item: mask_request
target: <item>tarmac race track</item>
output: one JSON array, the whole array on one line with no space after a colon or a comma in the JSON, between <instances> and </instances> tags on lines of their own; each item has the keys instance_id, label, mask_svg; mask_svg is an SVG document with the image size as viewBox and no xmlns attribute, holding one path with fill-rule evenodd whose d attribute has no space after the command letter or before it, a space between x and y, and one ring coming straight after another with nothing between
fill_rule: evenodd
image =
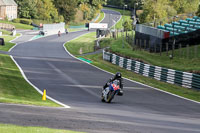
<instances>
[{"instance_id":1,"label":"tarmac race track","mask_svg":"<svg viewBox=\"0 0 200 133\"><path fill-rule=\"evenodd\" d=\"M100 101L101 88L104 84L112 75L102 71L94 67L72 57L67 53L63 47L64 43L91 31L81 31L79 32L74 32L67 35L64 34L60 37L55 35L24 43L17 45L10 53L23 70L28 80L41 90L47 89L47 94L51 97L71 107L70 109L60 108L52 108L16 105L0 104L0 123L9 123L18 125L35 126L41 126L53 128L66 129L95 133L200 133L200 104L180 98L174 96L124 79L124 96L122 97L116 96L112 103L108 104ZM103 22L107 22L114 17L116 19L120 18L118 13L112 11L113 15L108 15L111 11L105 10L106 16Z\"/></svg>"}]
</instances>

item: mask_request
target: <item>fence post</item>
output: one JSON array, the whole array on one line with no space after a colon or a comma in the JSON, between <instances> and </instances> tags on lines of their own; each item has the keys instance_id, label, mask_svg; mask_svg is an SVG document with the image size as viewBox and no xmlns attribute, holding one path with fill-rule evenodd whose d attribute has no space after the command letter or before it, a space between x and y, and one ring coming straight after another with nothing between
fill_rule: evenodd
<instances>
[{"instance_id":1,"label":"fence post","mask_svg":"<svg viewBox=\"0 0 200 133\"><path fill-rule=\"evenodd\" d=\"M197 53L198 45L195 45L195 55L194 53L195 58L199 58L197 56Z\"/></svg>"},{"instance_id":2,"label":"fence post","mask_svg":"<svg viewBox=\"0 0 200 133\"><path fill-rule=\"evenodd\" d=\"M182 52L182 44L180 42L179 47L180 53L179 51L180 58L182 54L181 50Z\"/></svg>"},{"instance_id":3,"label":"fence post","mask_svg":"<svg viewBox=\"0 0 200 133\"><path fill-rule=\"evenodd\" d=\"M139 48L138 44L139 46L138 42L139 42L137 38L136 41L136 50L138 46Z\"/></svg>"},{"instance_id":4,"label":"fence post","mask_svg":"<svg viewBox=\"0 0 200 133\"><path fill-rule=\"evenodd\" d=\"M189 58L189 44L187 44L187 58Z\"/></svg>"},{"instance_id":5,"label":"fence post","mask_svg":"<svg viewBox=\"0 0 200 133\"><path fill-rule=\"evenodd\" d=\"M134 38L133 29L132 32L132 40L133 38L132 43L133 51L134 49L134 42L135 44L134 40L135 42Z\"/></svg>"},{"instance_id":6,"label":"fence post","mask_svg":"<svg viewBox=\"0 0 200 133\"><path fill-rule=\"evenodd\" d=\"M174 58L174 54L175 44L176 43L174 38L174 41L172 45L172 60Z\"/></svg>"},{"instance_id":7,"label":"fence post","mask_svg":"<svg viewBox=\"0 0 200 133\"><path fill-rule=\"evenodd\" d=\"M147 46L146 41L146 40L144 40L144 50L146 50L146 44Z\"/></svg>"},{"instance_id":8,"label":"fence post","mask_svg":"<svg viewBox=\"0 0 200 133\"><path fill-rule=\"evenodd\" d=\"M118 37L118 28L117 30L117 39Z\"/></svg>"},{"instance_id":9,"label":"fence post","mask_svg":"<svg viewBox=\"0 0 200 133\"><path fill-rule=\"evenodd\" d=\"M139 46L140 44L139 48L140 46L140 51L141 51L142 39L140 39L140 43Z\"/></svg>"},{"instance_id":10,"label":"fence post","mask_svg":"<svg viewBox=\"0 0 200 133\"><path fill-rule=\"evenodd\" d=\"M168 49L169 51L168 43L166 43L166 54L168 57Z\"/></svg>"},{"instance_id":11,"label":"fence post","mask_svg":"<svg viewBox=\"0 0 200 133\"><path fill-rule=\"evenodd\" d=\"M160 56L162 56L162 43L160 43Z\"/></svg>"}]
</instances>

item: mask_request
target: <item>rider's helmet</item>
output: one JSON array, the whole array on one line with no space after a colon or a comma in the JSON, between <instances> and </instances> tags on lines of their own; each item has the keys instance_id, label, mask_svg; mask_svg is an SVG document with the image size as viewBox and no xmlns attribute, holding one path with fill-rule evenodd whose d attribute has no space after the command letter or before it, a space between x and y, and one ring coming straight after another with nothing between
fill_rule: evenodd
<instances>
[{"instance_id":1,"label":"rider's helmet","mask_svg":"<svg viewBox=\"0 0 200 133\"><path fill-rule=\"evenodd\" d=\"M121 73L119 72L117 72L114 77L114 79L120 79L121 77Z\"/></svg>"}]
</instances>

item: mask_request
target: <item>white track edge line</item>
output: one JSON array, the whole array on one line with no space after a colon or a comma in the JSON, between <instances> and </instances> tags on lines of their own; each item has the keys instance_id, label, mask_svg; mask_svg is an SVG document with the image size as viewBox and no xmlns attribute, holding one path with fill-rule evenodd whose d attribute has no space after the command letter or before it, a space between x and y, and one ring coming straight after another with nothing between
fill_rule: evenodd
<instances>
[{"instance_id":1,"label":"white track edge line","mask_svg":"<svg viewBox=\"0 0 200 133\"><path fill-rule=\"evenodd\" d=\"M13 43L15 43L13 41L21 37L22 35L23 34L19 33L21 35L19 36L14 39L8 42ZM14 46L10 48L8 52L9 52L19 44L15 44Z\"/></svg>"},{"instance_id":2,"label":"white track edge line","mask_svg":"<svg viewBox=\"0 0 200 133\"><path fill-rule=\"evenodd\" d=\"M23 77L36 91L42 95L43 95L43 92L30 82L24 73L22 69L15 60L12 55L10 55L11 59L12 59L19 69ZM47 95L46 97L50 100L64 107L65 108L71 108L71 107L60 102L54 99Z\"/></svg>"}]
</instances>

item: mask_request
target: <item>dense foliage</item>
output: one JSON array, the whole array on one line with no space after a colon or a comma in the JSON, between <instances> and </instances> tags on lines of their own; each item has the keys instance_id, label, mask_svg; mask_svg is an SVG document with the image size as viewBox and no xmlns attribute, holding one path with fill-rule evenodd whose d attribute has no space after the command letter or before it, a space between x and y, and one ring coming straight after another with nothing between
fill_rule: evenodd
<instances>
[{"instance_id":1,"label":"dense foliage","mask_svg":"<svg viewBox=\"0 0 200 133\"><path fill-rule=\"evenodd\" d=\"M156 19L161 19L174 16L178 14L189 13L193 13L198 12L196 13L200 15L200 11L197 12L198 8L199 6L199 0L117 0L119 1L113 0L108 0L108 4L122 7L127 4L129 8L134 8L134 7L138 10L142 10L142 12L140 16L140 19L142 23L145 22L149 22Z\"/></svg>"},{"instance_id":2,"label":"dense foliage","mask_svg":"<svg viewBox=\"0 0 200 133\"><path fill-rule=\"evenodd\" d=\"M82 11L84 15L84 19L88 19L88 20L92 19L97 12L101 9L103 4L106 4L106 0L15 0L18 5L18 17L23 18L31 19L35 19L46 20L54 22L64 21L68 23L68 22L73 21L75 16L77 12L77 10L81 10Z\"/></svg>"}]
</instances>

